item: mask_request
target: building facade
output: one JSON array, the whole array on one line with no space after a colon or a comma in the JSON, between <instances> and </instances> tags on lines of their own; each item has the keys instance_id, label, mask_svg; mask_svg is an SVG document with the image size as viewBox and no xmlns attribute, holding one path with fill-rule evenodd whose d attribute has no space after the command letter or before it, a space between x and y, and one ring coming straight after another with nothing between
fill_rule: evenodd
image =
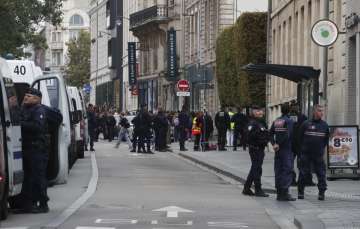
<instances>
[{"instance_id":1,"label":"building facade","mask_svg":"<svg viewBox=\"0 0 360 229\"><path fill-rule=\"evenodd\" d=\"M89 9L90 5L90 0L69 0L63 2L63 20L60 26L56 27L48 23L46 23L42 32L45 36L49 47L45 53L45 68L48 68L53 71L64 71L66 65L68 61L67 57L67 53L68 49L67 44L71 39L77 38L81 30L89 31L90 21L89 17L87 13Z\"/></svg>"},{"instance_id":2,"label":"building facade","mask_svg":"<svg viewBox=\"0 0 360 229\"><path fill-rule=\"evenodd\" d=\"M219 109L220 105L216 80L216 41L218 36L225 28L234 24L234 1L230 0L207 0L203 1L197 0L183 0L184 14L183 20L184 26L184 64L185 78L189 80L191 87L191 95L189 103L190 109L194 111L202 110L206 110L213 114Z\"/></svg>"},{"instance_id":3,"label":"building facade","mask_svg":"<svg viewBox=\"0 0 360 229\"><path fill-rule=\"evenodd\" d=\"M349 108L344 101L348 101L347 88L350 83L346 75L347 67L346 36L341 34L333 45L327 48L319 47L312 41L311 34L312 27L318 20L327 18L335 22L340 30L344 32L346 0L288 0L284 1L280 0L272 0L269 5L270 19L270 26L268 34L268 59L269 63L276 64L308 66L321 70L319 82L320 84L320 102L326 106L327 120L331 125L349 123L347 112ZM297 100L297 85L290 81L273 76L267 76L267 107L268 121L270 122L280 115L280 104ZM311 95L307 94L298 99L302 104L304 113L309 115L313 104L309 103Z\"/></svg>"}]
</instances>

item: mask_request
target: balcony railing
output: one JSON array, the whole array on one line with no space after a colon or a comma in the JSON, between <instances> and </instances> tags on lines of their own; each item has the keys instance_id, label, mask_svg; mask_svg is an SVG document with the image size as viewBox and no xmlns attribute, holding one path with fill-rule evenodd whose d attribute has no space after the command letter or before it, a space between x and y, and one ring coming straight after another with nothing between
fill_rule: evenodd
<instances>
[{"instance_id":1,"label":"balcony railing","mask_svg":"<svg viewBox=\"0 0 360 229\"><path fill-rule=\"evenodd\" d=\"M166 5L156 5L137 12L130 15L130 28L132 29L136 27L140 26L152 21L157 20L167 20L168 16L167 7Z\"/></svg>"}]
</instances>

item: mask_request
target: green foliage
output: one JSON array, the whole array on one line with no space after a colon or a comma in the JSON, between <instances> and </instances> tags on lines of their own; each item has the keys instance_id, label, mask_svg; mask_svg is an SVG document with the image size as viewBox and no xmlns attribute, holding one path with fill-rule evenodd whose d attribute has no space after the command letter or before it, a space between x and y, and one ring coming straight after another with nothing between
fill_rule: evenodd
<instances>
[{"instance_id":1,"label":"green foliage","mask_svg":"<svg viewBox=\"0 0 360 229\"><path fill-rule=\"evenodd\" d=\"M88 83L90 78L90 49L91 44L90 33L85 31L81 31L79 35L78 39L71 40L68 44L68 54L69 62L66 69L66 79L68 84L74 86L82 88L84 84Z\"/></svg>"},{"instance_id":2,"label":"green foliage","mask_svg":"<svg viewBox=\"0 0 360 229\"><path fill-rule=\"evenodd\" d=\"M40 22L50 22L55 25L57 25L62 21L61 14L62 0L1 0L0 3L0 54L13 53L18 56L22 54L19 49L22 45L26 45L34 42L37 47L42 46L40 47L46 48L46 43L42 42L36 43L39 39L34 35L36 27Z\"/></svg>"},{"instance_id":3,"label":"green foliage","mask_svg":"<svg viewBox=\"0 0 360 229\"><path fill-rule=\"evenodd\" d=\"M216 57L217 61L217 76L220 99L222 105L241 106L248 106L252 104L256 104L261 106L265 106L265 75L253 75L241 70L241 67L249 63L266 63L266 36L267 14L259 12L254 13L243 13L239 18L234 26L223 31L217 41Z\"/></svg>"}]
</instances>

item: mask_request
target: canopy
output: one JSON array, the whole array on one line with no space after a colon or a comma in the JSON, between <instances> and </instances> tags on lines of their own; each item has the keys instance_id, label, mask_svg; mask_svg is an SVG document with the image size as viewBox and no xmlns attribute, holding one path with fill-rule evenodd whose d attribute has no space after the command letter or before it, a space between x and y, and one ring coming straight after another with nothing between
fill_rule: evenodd
<instances>
[{"instance_id":1,"label":"canopy","mask_svg":"<svg viewBox=\"0 0 360 229\"><path fill-rule=\"evenodd\" d=\"M254 73L261 73L268 74L280 77L297 83L303 81L301 80L305 80L318 79L321 71L308 66L285 65L269 64L249 64L247 65L242 67L243 70Z\"/></svg>"}]
</instances>

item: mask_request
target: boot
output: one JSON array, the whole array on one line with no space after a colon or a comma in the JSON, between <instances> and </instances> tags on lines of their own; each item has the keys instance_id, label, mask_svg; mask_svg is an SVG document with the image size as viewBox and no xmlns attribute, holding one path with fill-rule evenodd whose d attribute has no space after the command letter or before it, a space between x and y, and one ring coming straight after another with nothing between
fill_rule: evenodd
<instances>
[{"instance_id":1,"label":"boot","mask_svg":"<svg viewBox=\"0 0 360 229\"><path fill-rule=\"evenodd\" d=\"M278 194L277 199L279 201L295 201L296 199L294 198L289 194L287 189L283 189L285 190L281 190L280 195L280 197Z\"/></svg>"},{"instance_id":2,"label":"boot","mask_svg":"<svg viewBox=\"0 0 360 229\"><path fill-rule=\"evenodd\" d=\"M319 191L318 200L324 201L325 199L325 190L321 190Z\"/></svg>"},{"instance_id":3,"label":"boot","mask_svg":"<svg viewBox=\"0 0 360 229\"><path fill-rule=\"evenodd\" d=\"M244 187L243 191L242 192L243 195L254 196L255 195L253 191L249 188Z\"/></svg>"},{"instance_id":4,"label":"boot","mask_svg":"<svg viewBox=\"0 0 360 229\"><path fill-rule=\"evenodd\" d=\"M298 199L304 199L304 188L302 187L298 187Z\"/></svg>"},{"instance_id":5,"label":"boot","mask_svg":"<svg viewBox=\"0 0 360 229\"><path fill-rule=\"evenodd\" d=\"M255 188L255 196L260 197L269 197L269 195L264 192L261 188L262 187L258 188Z\"/></svg>"}]
</instances>

